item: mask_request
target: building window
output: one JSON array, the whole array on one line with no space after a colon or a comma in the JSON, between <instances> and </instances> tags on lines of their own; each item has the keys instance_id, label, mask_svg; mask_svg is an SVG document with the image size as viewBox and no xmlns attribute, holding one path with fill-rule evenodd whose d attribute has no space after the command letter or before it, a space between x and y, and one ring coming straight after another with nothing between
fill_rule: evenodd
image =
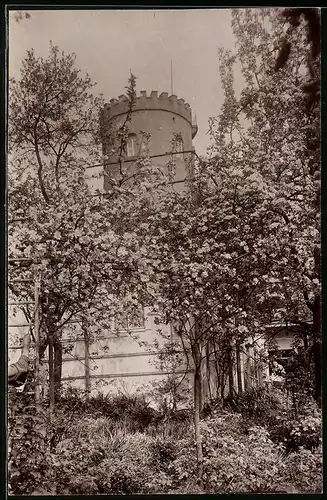
<instances>
[{"instance_id":1,"label":"building window","mask_svg":"<svg viewBox=\"0 0 327 500\"><path fill-rule=\"evenodd\" d=\"M181 159L183 159L183 151L184 149L183 142L182 138L179 138L176 143L176 151L178 154L176 156Z\"/></svg>"},{"instance_id":2,"label":"building window","mask_svg":"<svg viewBox=\"0 0 327 500\"><path fill-rule=\"evenodd\" d=\"M115 330L131 330L140 329L145 327L144 313L144 309L141 305L132 312L120 317L115 319Z\"/></svg>"},{"instance_id":3,"label":"building window","mask_svg":"<svg viewBox=\"0 0 327 500\"><path fill-rule=\"evenodd\" d=\"M177 158L183 159L183 155L184 147L183 140L180 134L176 134L173 141L173 151L175 154L173 155Z\"/></svg>"},{"instance_id":4,"label":"building window","mask_svg":"<svg viewBox=\"0 0 327 500\"><path fill-rule=\"evenodd\" d=\"M137 155L137 137L135 134L131 134L128 136L127 143L126 151L128 157L132 157Z\"/></svg>"},{"instance_id":5,"label":"building window","mask_svg":"<svg viewBox=\"0 0 327 500\"><path fill-rule=\"evenodd\" d=\"M294 351L290 348L291 349L278 350L280 349L274 350L270 350L268 351L269 359L269 375L273 375L273 369L272 362L274 361L276 362L284 368L287 366L288 362L292 359Z\"/></svg>"}]
</instances>

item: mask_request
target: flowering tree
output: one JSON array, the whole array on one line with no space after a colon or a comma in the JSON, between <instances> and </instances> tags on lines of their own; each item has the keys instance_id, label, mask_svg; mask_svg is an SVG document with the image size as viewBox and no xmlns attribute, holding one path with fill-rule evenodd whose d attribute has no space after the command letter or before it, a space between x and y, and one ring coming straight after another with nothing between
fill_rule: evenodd
<instances>
[{"instance_id":1,"label":"flowering tree","mask_svg":"<svg viewBox=\"0 0 327 500\"><path fill-rule=\"evenodd\" d=\"M276 292L283 309L271 308L277 318L305 325L311 332L309 344L315 363L315 396L318 401L321 393L320 330L320 170L319 97L309 106L306 92L308 83L311 79L312 64L316 65L316 74L319 74L319 51L312 62L312 52L304 30L288 30L281 10L271 9L233 11L233 29L237 42L235 55L221 50L221 69L225 100L221 116L211 121L211 130L214 141L212 152L218 169L220 164L239 165L241 169L253 168L261 178L262 192L266 191L266 203L276 220L263 220L269 238L275 237L275 253L284 247L282 259L276 259L270 271L274 274ZM245 84L241 94L237 99L233 86L233 67L239 63ZM286 35L291 48L284 68L276 64L280 56L279 49ZM313 313L313 326L309 329L309 310ZM266 238L263 242L263 250L266 244Z\"/></svg>"},{"instance_id":2,"label":"flowering tree","mask_svg":"<svg viewBox=\"0 0 327 500\"><path fill-rule=\"evenodd\" d=\"M163 198L157 212L138 228L149 258L144 260L149 278L148 290L153 302L166 320L173 323L190 364L194 370L194 412L200 477L202 473L202 455L199 428L200 411L203 405L203 379L211 376L210 367L216 360L222 376L216 383L216 389L224 384L224 379L228 379L230 393L234 392L233 366L235 353L240 351L245 340L253 336L253 341L270 319L270 312L265 305L273 300L280 291L278 280L271 272L275 259L283 259L285 247L275 248L276 229L268 234L262 220L273 223L277 216L266 201L266 192L262 192L261 177L254 169L249 168L245 173L236 167L224 168L213 175L208 165L199 165L189 190L182 193L173 193ZM206 363L209 367L204 375ZM258 313L258 303L262 307Z\"/></svg>"},{"instance_id":3,"label":"flowering tree","mask_svg":"<svg viewBox=\"0 0 327 500\"><path fill-rule=\"evenodd\" d=\"M51 45L48 59L37 58L31 50L23 62L20 80L10 81L9 136L10 165L9 172L9 258L20 265L10 267L9 284L11 294L19 301L32 301L35 285L17 280L40 279L40 300L41 310L40 333L40 356L49 345L50 383L50 396L53 404L55 384L59 388L61 377L63 328L69 323L72 337L82 329L90 342L98 331L110 328L112 317L129 308L132 313L137 309L138 301L133 294L138 282L138 274L134 279L138 251L133 232L138 205L145 211L152 203L151 191L162 182L159 172L153 172L146 157L139 162L137 173L131 177L123 172L113 181L104 196L98 190L93 193L87 180L87 167L102 166L99 114L103 101L92 94L93 84L88 76L81 76L75 65L75 56L60 53L58 48ZM128 89L131 102L135 93L135 78L131 77ZM28 306L21 306L28 320L32 319L32 312ZM22 264L24 268L23 277L21 273Z\"/></svg>"},{"instance_id":4,"label":"flowering tree","mask_svg":"<svg viewBox=\"0 0 327 500\"><path fill-rule=\"evenodd\" d=\"M288 32L305 29L307 46L308 46L306 63L307 71L301 87L306 96L305 112L310 118L306 143L308 151L310 173L316 180L315 190L317 194L313 208L319 215L320 205L320 192L319 179L321 155L320 146L320 81L321 25L319 8L305 8L303 9L286 9L281 13L287 20L289 24ZM309 351L309 361L313 353L315 380L315 398L320 402L321 394L321 300L319 287L309 301L308 291L304 288L304 297L308 308L313 314L313 324L311 333L312 341L312 347ZM283 46L280 50L275 67L276 72L287 64L290 56L292 45L286 36L284 47L287 43L288 50L283 54ZM314 274L311 273L311 279L321 280L320 259L320 249L317 243L313 254ZM308 341L304 336L304 350L308 352ZM311 331L307 324L303 324L304 332ZM307 367L305 374L306 380L310 362Z\"/></svg>"},{"instance_id":5,"label":"flowering tree","mask_svg":"<svg viewBox=\"0 0 327 500\"><path fill-rule=\"evenodd\" d=\"M287 68L274 72L275 59L285 28L277 9L233 11L233 29L236 40L236 54L220 50L221 77L225 98L220 115L210 121L210 131L213 141L209 160L198 162L194 169L194 175L183 193L168 193L157 206L157 211L138 227L140 238L144 242L149 295L167 321L173 322L186 354L191 358L194 369L194 409L199 475L202 476L202 452L199 422L201 406L203 362L223 352L228 361L225 369L233 391L232 360L232 352L240 348L246 339L265 335L267 323L275 320L308 323L307 305L319 295L319 275L315 256L319 247L319 164L317 153L308 148L308 139L318 116L306 112L306 99L301 87L304 70L302 62L307 53L306 40L301 32L293 32L292 53ZM233 67L238 62L245 82L241 95L237 97L233 87ZM312 329L312 345L316 343L317 330ZM315 383L319 392L319 378Z\"/></svg>"}]
</instances>

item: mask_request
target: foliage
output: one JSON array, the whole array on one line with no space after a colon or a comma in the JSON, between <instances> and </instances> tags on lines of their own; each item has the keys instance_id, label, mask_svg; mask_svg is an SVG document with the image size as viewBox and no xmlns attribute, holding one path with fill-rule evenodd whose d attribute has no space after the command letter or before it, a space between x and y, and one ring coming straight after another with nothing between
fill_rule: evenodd
<instances>
[{"instance_id":1,"label":"foliage","mask_svg":"<svg viewBox=\"0 0 327 500\"><path fill-rule=\"evenodd\" d=\"M10 267L9 286L11 296L20 301L32 302L34 298L34 279L40 278L40 318L41 358L49 342L54 346L55 379L59 390L61 378L63 328L73 342L82 333L91 344L98 333L111 327L114 318L127 313L133 315L142 301L143 275L138 262L142 257L133 229L135 225L154 205L153 192L159 193L166 181L160 169L152 166L146 156L140 159L133 175L124 170L107 188L106 195L90 186L89 168L102 167L104 161L101 150L100 112L104 101L93 94L94 83L88 75L82 75L75 65L75 55L62 52L51 44L48 58L36 57L33 50L28 51L22 64L20 80L10 80L9 107L9 216L12 221L8 231ZM131 75L127 91L132 106L135 92L135 77ZM31 320L33 311L27 306L22 306L26 319ZM17 283L12 281L23 276L28 281ZM91 175L103 180L103 173Z\"/></svg>"},{"instance_id":2,"label":"foliage","mask_svg":"<svg viewBox=\"0 0 327 500\"><path fill-rule=\"evenodd\" d=\"M208 420L203 427L205 461L204 466L204 480L208 491L222 491L227 492L231 491L244 492L270 492L272 484L276 483L280 470L283 466L281 451L269 440L267 431L259 427L255 427L249 430L247 435L241 437L233 431L227 430L224 421L222 427L219 420L213 418Z\"/></svg>"},{"instance_id":3,"label":"foliage","mask_svg":"<svg viewBox=\"0 0 327 500\"><path fill-rule=\"evenodd\" d=\"M199 160L194 166L193 175L182 192L170 192L158 202L156 209L137 229L139 241L143 241L145 258L143 263L148 279L148 301L157 308L166 321L172 322L185 354L194 371L194 400L198 458L198 464L202 463L199 429L199 413L201 409L201 384L203 360L222 365L219 356L223 352L224 363L222 388L235 362L233 353L249 338L254 344L266 336L266 325L274 321L301 321L309 326L310 334L308 350L315 348L316 396L320 390L317 348L320 329L315 314L314 329L310 327L310 311L318 310L320 297L319 246L320 213L319 206L320 187L319 138L316 132L320 114L316 106L309 114L305 110L305 96L301 86L302 62L308 54L307 40L301 31L292 32L292 49L287 66L277 74L273 72L277 50L284 35L284 22L279 9L246 9L233 11L232 26L235 39L235 52L220 50L220 69L224 100L220 115L210 122L211 147L209 160ZM233 70L237 63L240 67L244 85L239 98L234 91ZM229 389L233 391L231 375Z\"/></svg>"},{"instance_id":4,"label":"foliage","mask_svg":"<svg viewBox=\"0 0 327 500\"><path fill-rule=\"evenodd\" d=\"M243 431L242 417L227 415L223 416L215 415L203 422L204 450L205 462L204 475L207 489L212 491L237 492L283 492L281 477L289 479L284 483L285 491L291 486L296 492L300 492L301 488L297 489L299 486L301 474L295 478L294 474L297 464L301 463L301 454L304 458L306 453L293 454L289 456L289 463L284 457L284 446L273 444L266 429L255 425ZM308 452L308 462L304 468L307 474L310 469L315 479L311 484L311 490L308 483L306 486L310 492L321 490L321 469L319 465L321 458L318 454ZM315 472L315 467L319 467L319 471ZM303 485L308 477L307 475Z\"/></svg>"},{"instance_id":5,"label":"foliage","mask_svg":"<svg viewBox=\"0 0 327 500\"><path fill-rule=\"evenodd\" d=\"M254 420L263 424L267 423L267 419L277 415L286 408L285 396L282 391L272 389L264 386L253 388L238 394L233 397L227 397L223 403L234 411L241 413L244 418L250 420Z\"/></svg>"},{"instance_id":6,"label":"foliage","mask_svg":"<svg viewBox=\"0 0 327 500\"><path fill-rule=\"evenodd\" d=\"M144 493L151 492L153 487L158 488L165 475L164 471L157 471L164 455L167 460L167 453L162 456L163 450L169 449L161 442L157 444L156 439L145 434L135 433L131 434L125 429L104 435L103 432L101 443L94 439L94 434L89 432L84 433L59 443L56 454L55 463L57 478L61 492L70 494L77 493L83 494L88 493ZM76 437L78 446L76 448Z\"/></svg>"},{"instance_id":7,"label":"foliage","mask_svg":"<svg viewBox=\"0 0 327 500\"><path fill-rule=\"evenodd\" d=\"M190 421L186 422L182 433L175 434L168 429L173 425L171 421L159 424L166 426L165 432L152 432L150 426L143 432L134 431L125 420L111 419L110 414L97 417L90 412L83 414L77 406L75 416L72 408L57 408L51 422L41 429L43 447L37 454L38 447L26 458L26 446L18 448L14 471L17 475L10 478L12 494L30 494L37 491L59 494L113 494L211 492L217 493L230 492L279 492L283 491L304 492L319 492L321 488L321 453L318 448L311 450L300 448L285 456L286 446L271 441L265 428L243 419L240 414L221 409L212 411L210 416L201 421L201 430L203 438L204 462L203 485L199 485L196 475L196 449ZM28 436L35 446L38 428L34 420L32 428L28 427ZM307 407L306 411L309 415L318 410ZM307 428L313 422L312 417L307 417Z\"/></svg>"},{"instance_id":8,"label":"foliage","mask_svg":"<svg viewBox=\"0 0 327 500\"><path fill-rule=\"evenodd\" d=\"M165 465L175 459L177 454L177 449L176 442L172 442L161 439L157 439L152 446L153 459L163 465Z\"/></svg>"},{"instance_id":9,"label":"foliage","mask_svg":"<svg viewBox=\"0 0 327 500\"><path fill-rule=\"evenodd\" d=\"M280 442L284 445L287 452L293 451L297 451L302 448L310 450L314 450L318 448L322 441L322 419L321 412L315 404L308 404L301 408L300 408L296 418L292 417L291 411L284 411L279 414L274 416L270 421L268 426L271 439L276 442Z\"/></svg>"},{"instance_id":10,"label":"foliage","mask_svg":"<svg viewBox=\"0 0 327 500\"><path fill-rule=\"evenodd\" d=\"M41 491L46 493L51 494L55 491L55 486L54 477L52 469L52 459L49 448L48 433L49 423L46 411L41 408L36 408L33 401L30 396L23 393L19 393L9 392L8 438L8 464L9 486L12 494L20 495L24 494L31 495Z\"/></svg>"},{"instance_id":11,"label":"foliage","mask_svg":"<svg viewBox=\"0 0 327 500\"><path fill-rule=\"evenodd\" d=\"M285 460L284 447L272 442L265 428L254 425L248 429L240 415L220 412L210 416L201 423L204 457L203 487L206 492L216 493L265 492L321 492L322 477L321 452L317 451L312 452L308 450L290 454ZM192 440L180 441L179 448L181 452L171 466L171 471L181 491L196 491L197 486L194 480L196 472L196 465L194 461L196 453ZM301 480L301 466L305 472L305 477ZM308 461L300 463L307 453ZM309 469L314 481L309 482Z\"/></svg>"},{"instance_id":12,"label":"foliage","mask_svg":"<svg viewBox=\"0 0 327 500\"><path fill-rule=\"evenodd\" d=\"M320 400L321 378L320 275L320 99L317 93L308 110L304 85L313 69L319 82L319 57L312 61L311 46L303 29L292 27L288 29L281 9L248 9L233 11L232 27L236 40L236 52L221 51L221 75L225 98L221 116L211 121L211 131L214 141L212 148L215 160L212 166L214 170L219 166L238 169L244 172L251 167L255 170L262 194L266 191L263 202L267 210L279 217L269 220L262 212L263 238L256 238L256 245L260 243L262 251L275 256L268 273L262 273L266 289L265 296L259 299L256 309L263 312L272 311L269 320L286 321L304 327L306 339L302 338L307 356L312 355L315 371L315 399ZM273 71L278 50L285 38L292 48L287 57L287 64L277 72ZM238 64L245 82L240 97L236 95L233 82L233 69ZM270 239L275 241L274 248L268 248ZM298 17L304 13L298 10Z\"/></svg>"},{"instance_id":13,"label":"foliage","mask_svg":"<svg viewBox=\"0 0 327 500\"><path fill-rule=\"evenodd\" d=\"M291 358L286 362L284 367L285 371L285 387L294 394L297 400L308 400L314 396L315 379L314 378L314 359L312 355L312 351L308 347L308 339L305 331L304 333L295 335L292 344L293 350ZM295 405L297 404L295 400Z\"/></svg>"},{"instance_id":14,"label":"foliage","mask_svg":"<svg viewBox=\"0 0 327 500\"><path fill-rule=\"evenodd\" d=\"M284 491L289 492L290 485L294 485L295 492L308 493L322 493L322 483L323 479L322 475L323 469L323 455L321 447L319 447L312 452L304 448L300 448L297 453L293 453L286 458L286 466L284 470L284 474L280 478L281 490L284 489Z\"/></svg>"},{"instance_id":15,"label":"foliage","mask_svg":"<svg viewBox=\"0 0 327 500\"><path fill-rule=\"evenodd\" d=\"M188 363L194 370L194 395L196 447L190 434L176 451L170 442L153 445L153 437L126 433L123 429L110 430L101 444L77 426L78 435L56 441L55 469L62 492L76 493L121 492L147 492L151 485L159 491L183 486L190 490L198 488L193 477L197 464L199 477L208 491L278 491L280 476L288 477L282 457L283 448L271 440L266 429L253 425L242 431L241 417L212 414L200 424L202 361L221 363L220 354L224 355L224 379L230 373L235 361L233 353L252 335L254 344L266 331L266 324L274 320L305 324L309 331L305 355L314 354L316 399L319 399L319 384L320 294L319 231L320 167L319 109L304 111L306 99L302 87L303 63L308 53L305 36L299 29L291 32L292 49L285 67L274 73L276 53L285 34L279 9L247 9L233 12L233 29L236 40L236 53L220 50L221 73L224 101L219 118L211 119L210 132L213 143L208 160L199 161L194 167L194 174L182 192L167 190L167 180L144 158L137 165L137 175L125 185L126 178L112 179L104 201L91 197L84 179L86 159L75 152L80 138L89 137L92 148L86 148L89 160L98 144L97 129L93 129L97 101L89 94L91 81L77 76L72 55L58 58L58 50L52 47L48 61L37 60L31 51L23 65L22 82L13 82L10 124L13 149L20 148L12 181L11 213L25 211L35 224L17 230L17 245L10 248L12 257L37 255L41 262L29 268L29 276L43 272L42 298L43 332L59 332L69 319L78 315L90 337L109 324L114 313L128 307L132 312L139 301L149 304L168 322L172 323ZM153 422L153 413L140 402L122 398L114 401L105 398L97 405L116 421L124 414L128 432L143 429ZM275 418L281 404L263 390L230 400L230 404L245 414L247 420ZM319 441L318 420L309 416L301 421L283 424L275 440L286 440L288 448L295 449L304 444L312 449ZM245 86L238 98L233 86L233 67L240 64ZM72 111L77 106L77 118L86 118L89 125L79 139ZM62 75L57 94L46 86L60 68ZM320 459L312 451L298 450L299 455L310 454L306 476ZM33 168L33 175L20 176L25 162ZM120 164L127 131L125 127L121 133ZM293 458L293 470L300 470L301 459ZM32 288L24 292L30 298ZM132 420L142 423L133 427ZM13 292L21 296L22 289ZM155 456L155 466L149 462ZM311 311L314 325L311 329Z\"/></svg>"},{"instance_id":16,"label":"foliage","mask_svg":"<svg viewBox=\"0 0 327 500\"><path fill-rule=\"evenodd\" d=\"M156 354L153 364L157 369L167 374L163 379L153 381L152 386L153 388L150 393L152 399L159 410L169 416L176 414L177 408L186 407L190 407L191 392L190 387L189 374L187 373L188 365L185 366L185 355L179 341L166 340L162 347L156 339L150 346L151 350L155 350Z\"/></svg>"},{"instance_id":17,"label":"foliage","mask_svg":"<svg viewBox=\"0 0 327 500\"><path fill-rule=\"evenodd\" d=\"M81 397L80 391L70 391L66 396L61 398L57 406L67 412L73 411L80 417L88 415L100 417L106 417L125 426L131 431L142 431L147 428L150 424L155 422L158 416L157 412L150 405L144 396L140 395L111 394L105 395L100 393L87 399Z\"/></svg>"},{"instance_id":18,"label":"foliage","mask_svg":"<svg viewBox=\"0 0 327 500\"><path fill-rule=\"evenodd\" d=\"M263 425L267 430L271 440L284 446L286 452L297 451L302 447L311 450L317 449L322 439L322 415L316 403L308 398L296 401L296 408L294 408L294 399L290 398L288 392L269 388L263 387L258 389L252 389L241 394L233 398L227 398L224 403L229 408L241 414L243 418L243 424L245 429L255 425Z\"/></svg>"}]
</instances>

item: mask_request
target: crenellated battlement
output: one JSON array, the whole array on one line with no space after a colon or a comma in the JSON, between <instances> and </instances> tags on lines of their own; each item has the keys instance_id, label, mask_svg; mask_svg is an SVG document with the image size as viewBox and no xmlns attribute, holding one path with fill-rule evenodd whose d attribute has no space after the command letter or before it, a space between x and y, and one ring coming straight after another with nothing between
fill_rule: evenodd
<instances>
[{"instance_id":1,"label":"crenellated battlement","mask_svg":"<svg viewBox=\"0 0 327 500\"><path fill-rule=\"evenodd\" d=\"M156 110L167 111L181 116L187 120L192 125L192 113L190 105L186 103L184 99L180 98L173 94L169 96L168 92L163 92L158 95L158 91L151 91L150 95L148 96L146 91L142 90L136 100L133 111ZM109 103L105 104L105 113L109 119L126 113L128 108L128 99L125 95L121 95L116 99L111 99Z\"/></svg>"}]
</instances>

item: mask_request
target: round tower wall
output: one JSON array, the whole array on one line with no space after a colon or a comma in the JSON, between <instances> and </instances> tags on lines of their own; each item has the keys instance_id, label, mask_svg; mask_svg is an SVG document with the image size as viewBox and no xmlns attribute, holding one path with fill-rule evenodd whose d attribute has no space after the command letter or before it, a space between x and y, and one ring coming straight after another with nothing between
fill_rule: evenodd
<instances>
[{"instance_id":1,"label":"round tower wall","mask_svg":"<svg viewBox=\"0 0 327 500\"><path fill-rule=\"evenodd\" d=\"M148 143L149 153L153 163L157 165L165 165L170 158L169 154L174 150L173 141L176 134L182 138L183 144L183 151L192 151L192 136L194 136L194 126L192 126L192 115L190 106L182 100L173 95L169 97L167 93L163 93L158 97L157 92L152 92L150 97L146 97L146 93L142 92L141 97L137 98L131 114L131 120L127 124L128 132L136 135L137 153L141 150L142 133L149 134L150 138ZM113 99L104 107L102 119L103 127L110 128L114 134L124 123L128 109L128 99L124 96L120 96L119 100ZM185 153L183 160L177 155L173 155L176 162L176 171L175 180L179 181L185 179L192 154ZM117 156L113 156L111 151L119 146L118 139L114 144L103 144L103 153L109 157L108 167L113 175L115 169L115 164L118 160ZM124 161L128 163L132 159L125 156Z\"/></svg>"},{"instance_id":2,"label":"round tower wall","mask_svg":"<svg viewBox=\"0 0 327 500\"><path fill-rule=\"evenodd\" d=\"M149 144L150 155L163 155L172 151L173 147L172 142L176 133L181 135L183 142L183 149L188 152L192 147L192 128L189 122L182 117L162 110L142 110L133 112L131 116L131 121L127 124L129 132L135 134L137 137L138 146L141 147L142 136L142 132L150 135ZM118 130L123 125L126 115L120 115L115 117L111 118L110 123L114 130Z\"/></svg>"},{"instance_id":3,"label":"round tower wall","mask_svg":"<svg viewBox=\"0 0 327 500\"><path fill-rule=\"evenodd\" d=\"M189 104L184 101L184 99L180 99L175 95L168 96L168 93L164 92L159 95L157 91L152 91L149 97L145 91L141 91L141 96L135 99L135 102L133 107L133 111L144 110L162 110L183 116L192 126L192 113ZM122 95L118 99L111 99L109 103L105 105L105 111L109 119L120 114L126 114L128 110L128 100L126 96Z\"/></svg>"}]
</instances>

